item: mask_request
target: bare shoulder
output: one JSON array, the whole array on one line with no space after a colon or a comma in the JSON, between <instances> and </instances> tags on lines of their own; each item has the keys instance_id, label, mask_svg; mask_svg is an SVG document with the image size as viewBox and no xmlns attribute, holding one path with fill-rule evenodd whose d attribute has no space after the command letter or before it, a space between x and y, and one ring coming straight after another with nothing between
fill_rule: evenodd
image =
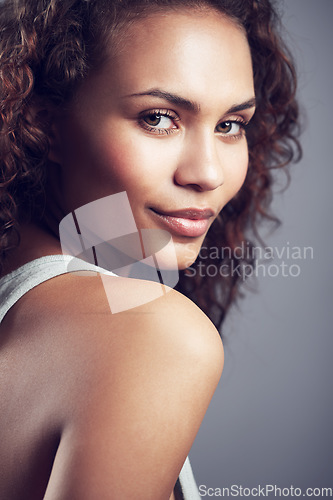
<instances>
[{"instance_id":1,"label":"bare shoulder","mask_svg":"<svg viewBox=\"0 0 333 500\"><path fill-rule=\"evenodd\" d=\"M136 376L138 371L149 380L153 377L170 372L166 381L170 387L174 382L180 392L194 390L198 395L198 388L202 386L202 392L209 394L209 400L220 377L223 366L223 349L221 339L215 327L203 312L190 300L176 291L152 282L114 277L104 277L102 282L100 277L84 277L71 275L49 282L48 289L40 290L39 308L42 312L41 328L51 330L55 343L59 342L58 350L64 353L60 359L66 366L71 366L71 372L67 375L70 381L72 373L76 382L82 377L81 383L87 383L96 376L106 381L116 373L126 373L127 377ZM79 369L79 374L75 373L75 367L84 364L87 368L83 371ZM34 329L38 331L38 325L34 325ZM96 358L98 363L91 362Z\"/></svg>"},{"instance_id":2,"label":"bare shoulder","mask_svg":"<svg viewBox=\"0 0 333 500\"><path fill-rule=\"evenodd\" d=\"M84 347L87 340L90 349L92 339L96 350L100 344L104 347L110 344L110 352L106 349L107 355L111 355L115 346L123 344L161 346L172 349L177 349L183 363L192 357L199 357L199 362L203 364L207 361L210 369L215 367L219 375L223 362L223 349L221 339L214 325L196 305L186 297L174 290L153 282L108 276L103 277L103 282L99 275L95 276L89 273L85 275L77 275L73 273L54 278L38 286L21 299L19 320L33 332L45 332L46 340L49 336L55 342L75 342L78 350Z\"/></svg>"},{"instance_id":3,"label":"bare shoulder","mask_svg":"<svg viewBox=\"0 0 333 500\"><path fill-rule=\"evenodd\" d=\"M35 333L52 347L54 354L51 365L49 358L44 369L47 373L47 391L57 395L57 407L61 409L63 421L63 434L45 498L129 498L162 500L169 497L183 463L190 449L221 374L223 363L222 345L216 329L203 313L190 301L174 290L165 291L155 299L158 284L112 277L107 280L107 289L132 305L139 298L140 305L112 313L110 309L110 296L106 297L105 288L98 277L81 277L65 276L49 282L31 294L22 308L23 314L29 314L29 302L38 300L39 314L33 313L30 322Z\"/></svg>"}]
</instances>

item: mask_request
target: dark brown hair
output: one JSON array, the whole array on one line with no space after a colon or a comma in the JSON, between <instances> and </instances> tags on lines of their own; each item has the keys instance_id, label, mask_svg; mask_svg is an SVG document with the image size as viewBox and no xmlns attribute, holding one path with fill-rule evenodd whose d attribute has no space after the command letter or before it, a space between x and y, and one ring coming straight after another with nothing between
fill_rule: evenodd
<instances>
[{"instance_id":1,"label":"dark brown hair","mask_svg":"<svg viewBox=\"0 0 333 500\"><path fill-rule=\"evenodd\" d=\"M252 55L257 109L248 129L249 167L245 182L239 193L226 205L208 233L203 247L228 248L229 252L200 255L189 271L182 271L178 289L193 299L217 325L221 323L227 309L237 295L241 280L239 272L232 272L238 266L255 266L253 257L236 256L235 249L245 244L250 249L247 239L248 229L256 236L258 223L262 218L274 219L267 210L272 196L273 171L284 167L300 155L298 136L298 107L295 99L296 77L291 57L279 34L279 21L271 1L267 0L5 0L0 5L0 89L1 93L0 124L0 266L9 250L18 243L19 219L37 219L43 217L43 206L45 174L49 144L46 124L34 117L33 108L41 102L64 106L70 99L81 81L103 61L101 57L106 54L105 46L129 23L158 9L191 7L216 9L235 21L246 33ZM224 273L213 276L196 272L203 262L206 268L212 263L216 268L223 265Z\"/></svg>"}]
</instances>

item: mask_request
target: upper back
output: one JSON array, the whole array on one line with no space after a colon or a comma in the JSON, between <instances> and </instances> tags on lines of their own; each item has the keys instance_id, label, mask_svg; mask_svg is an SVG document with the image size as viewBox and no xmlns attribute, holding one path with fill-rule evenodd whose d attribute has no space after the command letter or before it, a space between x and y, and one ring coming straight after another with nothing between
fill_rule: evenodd
<instances>
[{"instance_id":1,"label":"upper back","mask_svg":"<svg viewBox=\"0 0 333 500\"><path fill-rule=\"evenodd\" d=\"M4 470L7 487L22 483L22 475L34 477L33 466L40 473L39 457L44 457L45 477L49 475L55 451L56 459L48 489L50 498L56 497L63 488L68 496L84 498L89 489L101 497L112 488L119 499L137 495L141 479L145 484L145 498L164 498L177 477L200 424L219 377L222 367L221 343L214 328L203 314L188 300L172 289L161 298L112 315L100 276L67 274L46 281L25 293L6 315L0 327L2 348L0 354L2 403L2 418L7 424L1 427L3 450L12 457L11 464L17 464ZM156 283L107 276L108 290L125 301L152 296ZM135 483L124 480L129 470L137 478ZM95 473L95 481L85 474L86 467ZM67 481L68 475L80 477L80 481Z\"/></svg>"}]
</instances>

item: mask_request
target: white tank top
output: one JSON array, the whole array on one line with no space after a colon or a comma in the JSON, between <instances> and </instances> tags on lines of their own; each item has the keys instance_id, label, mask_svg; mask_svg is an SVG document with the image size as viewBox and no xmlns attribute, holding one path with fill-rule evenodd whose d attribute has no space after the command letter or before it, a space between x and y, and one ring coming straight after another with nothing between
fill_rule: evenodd
<instances>
[{"instance_id":1,"label":"white tank top","mask_svg":"<svg viewBox=\"0 0 333 500\"><path fill-rule=\"evenodd\" d=\"M15 303L25 294L31 289L48 280L54 277L74 271L93 271L115 276L113 273L73 257L64 255L52 255L39 258L26 264L1 278L0 281L0 324L6 314ZM178 480L183 500L200 500L200 496L193 474L188 456L185 461ZM70 263L70 272L68 269Z\"/></svg>"}]
</instances>

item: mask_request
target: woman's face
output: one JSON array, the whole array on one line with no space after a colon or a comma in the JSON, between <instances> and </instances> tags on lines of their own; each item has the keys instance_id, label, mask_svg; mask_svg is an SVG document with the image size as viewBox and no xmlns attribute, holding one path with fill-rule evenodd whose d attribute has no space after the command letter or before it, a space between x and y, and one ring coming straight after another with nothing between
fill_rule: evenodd
<instances>
[{"instance_id":1,"label":"woman's face","mask_svg":"<svg viewBox=\"0 0 333 500\"><path fill-rule=\"evenodd\" d=\"M173 236L179 268L186 268L196 258L208 229L225 204L238 192L245 178L248 164L248 155L245 128L254 113L254 91L251 58L246 36L232 22L214 11L179 10L153 14L137 21L128 29L116 54L111 53L102 68L83 83L72 102L68 113L58 121L58 159L60 171L62 208L67 212L100 198L123 191L127 193L138 229L165 229ZM107 213L100 216L107 218Z\"/></svg>"}]
</instances>

